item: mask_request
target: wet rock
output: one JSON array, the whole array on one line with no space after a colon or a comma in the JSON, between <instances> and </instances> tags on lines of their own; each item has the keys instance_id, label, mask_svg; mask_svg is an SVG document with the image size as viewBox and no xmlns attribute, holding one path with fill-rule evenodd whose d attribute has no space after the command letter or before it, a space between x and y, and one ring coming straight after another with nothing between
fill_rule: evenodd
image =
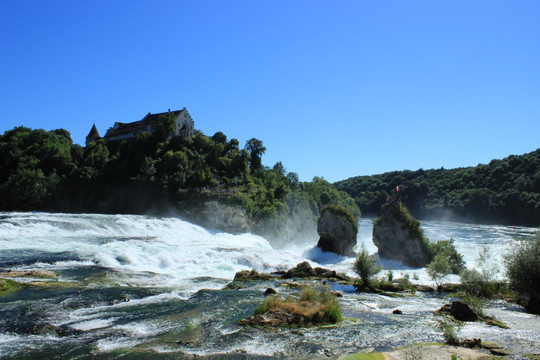
<instances>
[{"instance_id":1,"label":"wet rock","mask_svg":"<svg viewBox=\"0 0 540 360\"><path fill-rule=\"evenodd\" d=\"M264 293L265 296L273 295L277 294L277 291L275 289L271 288L267 288L265 292Z\"/></svg>"},{"instance_id":2,"label":"wet rock","mask_svg":"<svg viewBox=\"0 0 540 360\"><path fill-rule=\"evenodd\" d=\"M266 326L281 327L289 325L294 323L294 315L285 311L281 310L275 310L277 311L272 311L262 314L254 315L240 321L239 320L239 324L245 326L247 325L252 326Z\"/></svg>"},{"instance_id":3,"label":"wet rock","mask_svg":"<svg viewBox=\"0 0 540 360\"><path fill-rule=\"evenodd\" d=\"M399 315L403 314L401 310L397 309L396 309L391 313Z\"/></svg>"},{"instance_id":4,"label":"wet rock","mask_svg":"<svg viewBox=\"0 0 540 360\"><path fill-rule=\"evenodd\" d=\"M469 305L466 304L461 301L453 301L452 303L446 304L437 311L437 313L442 314L448 314L453 316L456 320L463 321L475 321L479 319L478 315L471 309Z\"/></svg>"},{"instance_id":5,"label":"wet rock","mask_svg":"<svg viewBox=\"0 0 540 360\"><path fill-rule=\"evenodd\" d=\"M334 297L338 298L342 298L343 297L343 293L339 291L331 291L331 293Z\"/></svg>"},{"instance_id":6,"label":"wet rock","mask_svg":"<svg viewBox=\"0 0 540 360\"><path fill-rule=\"evenodd\" d=\"M250 270L244 270L236 273L233 281L253 281L266 280L270 280L276 278L273 276L268 274L260 273L254 270L248 271Z\"/></svg>"},{"instance_id":7,"label":"wet rock","mask_svg":"<svg viewBox=\"0 0 540 360\"><path fill-rule=\"evenodd\" d=\"M484 342L482 342L482 346L483 348L488 350L502 348L502 347L499 343L488 341Z\"/></svg>"},{"instance_id":8,"label":"wet rock","mask_svg":"<svg viewBox=\"0 0 540 360\"><path fill-rule=\"evenodd\" d=\"M299 264L295 267L287 271L287 272L281 277L285 279L294 278L315 277L318 276L317 272L313 269L311 265L307 261Z\"/></svg>"},{"instance_id":9,"label":"wet rock","mask_svg":"<svg viewBox=\"0 0 540 360\"><path fill-rule=\"evenodd\" d=\"M317 267L314 269L318 276L329 278L334 277L336 277L337 274L335 270L331 270L319 267Z\"/></svg>"},{"instance_id":10,"label":"wet rock","mask_svg":"<svg viewBox=\"0 0 540 360\"><path fill-rule=\"evenodd\" d=\"M498 356L509 356L513 354L513 352L509 350L500 348L495 348L497 349L490 349L491 354Z\"/></svg>"},{"instance_id":11,"label":"wet rock","mask_svg":"<svg viewBox=\"0 0 540 360\"><path fill-rule=\"evenodd\" d=\"M322 251L335 253L344 256L354 256L353 248L356 244L356 238L358 229L356 221L350 212L341 207L335 206L326 206L322 211L317 224L317 231L320 238L317 245Z\"/></svg>"},{"instance_id":12,"label":"wet rock","mask_svg":"<svg viewBox=\"0 0 540 360\"><path fill-rule=\"evenodd\" d=\"M510 327L498 320L493 317L489 316L484 317L484 321L487 325L496 326L500 328L506 329L510 329Z\"/></svg>"},{"instance_id":13,"label":"wet rock","mask_svg":"<svg viewBox=\"0 0 540 360\"><path fill-rule=\"evenodd\" d=\"M395 202L388 203L381 208L381 216L374 221L373 230L373 242L378 249L379 256L382 258L401 261L405 265L412 267L425 267L431 261L430 256L425 248L427 241L424 236L422 230L418 221L411 216L405 206L396 200Z\"/></svg>"}]
</instances>

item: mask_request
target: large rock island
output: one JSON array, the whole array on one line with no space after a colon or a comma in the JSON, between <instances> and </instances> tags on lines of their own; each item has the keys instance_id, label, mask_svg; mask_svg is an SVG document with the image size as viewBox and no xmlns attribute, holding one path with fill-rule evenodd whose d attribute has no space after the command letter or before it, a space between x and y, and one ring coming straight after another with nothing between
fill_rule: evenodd
<instances>
[{"instance_id":1,"label":"large rock island","mask_svg":"<svg viewBox=\"0 0 540 360\"><path fill-rule=\"evenodd\" d=\"M355 256L353 248L356 244L356 240L358 229L357 221L349 211L342 207L334 205L330 205L323 208L317 224L317 231L320 237L317 246L326 252L333 252L340 255L347 256Z\"/></svg>"},{"instance_id":2,"label":"large rock island","mask_svg":"<svg viewBox=\"0 0 540 360\"><path fill-rule=\"evenodd\" d=\"M373 242L378 249L379 256L386 259L398 260L407 266L414 267L425 267L431 260L431 254L428 241L425 237L418 221L412 217L407 209L398 199L394 201L389 201L381 207L381 216L374 221L373 228Z\"/></svg>"}]
</instances>

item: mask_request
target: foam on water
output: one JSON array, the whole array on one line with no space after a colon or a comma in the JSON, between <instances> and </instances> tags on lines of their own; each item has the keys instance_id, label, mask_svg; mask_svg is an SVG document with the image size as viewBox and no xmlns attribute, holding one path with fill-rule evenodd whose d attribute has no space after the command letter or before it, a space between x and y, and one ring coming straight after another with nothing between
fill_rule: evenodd
<instances>
[{"instance_id":1,"label":"foam on water","mask_svg":"<svg viewBox=\"0 0 540 360\"><path fill-rule=\"evenodd\" d=\"M181 287L185 288L194 283L187 280L204 277L230 280L238 270L253 269L264 272L284 270L304 260L301 256L285 251L276 251L264 238L250 234L235 235L222 233L212 233L200 227L176 218L157 218L129 215L47 214L8 213L4 215L0 223L0 247L6 251L36 251L48 253L71 253L75 259L66 261L28 264L24 268L45 268L53 270L93 265L114 269L118 274L126 274L124 283L133 286L156 286L156 279L151 276L131 276L136 273L156 274L160 281L159 286ZM122 278L117 281L122 284Z\"/></svg>"},{"instance_id":2,"label":"foam on water","mask_svg":"<svg viewBox=\"0 0 540 360\"><path fill-rule=\"evenodd\" d=\"M290 251L273 249L270 243L262 237L250 234L236 235L210 232L200 227L176 218L160 218L131 215L67 214L33 213L3 213L0 217L0 246L6 254L12 251L36 252L66 257L60 261L36 262L18 266L22 269L41 269L60 270L88 266L104 267L115 271L110 277L119 285L176 287L191 294L202 287L217 288L225 281L231 280L237 271L249 269L265 272L285 270L309 258L313 265L322 265L353 276L352 267L354 259L321 252L315 245L316 239L305 250L299 250L295 244L290 247ZM477 225L428 221L421 221L426 236L432 241L453 238L468 267L474 267L480 247L485 244L492 255L492 264L501 267L503 254L507 253L517 239L533 236L535 228ZM424 270L409 268L398 262L380 259L384 269L392 269L394 278L408 275L423 284L431 281ZM361 219L356 250L363 246L371 253L376 253L377 249L371 240L372 219ZM192 281L201 278L217 280L213 283L209 281ZM448 281L458 281L451 276Z\"/></svg>"}]
</instances>

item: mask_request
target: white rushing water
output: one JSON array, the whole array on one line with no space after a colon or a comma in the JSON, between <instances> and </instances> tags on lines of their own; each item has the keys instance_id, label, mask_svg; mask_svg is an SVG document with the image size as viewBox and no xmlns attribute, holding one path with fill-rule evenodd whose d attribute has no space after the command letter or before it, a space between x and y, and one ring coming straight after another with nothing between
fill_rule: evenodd
<instances>
[{"instance_id":1,"label":"white rushing water","mask_svg":"<svg viewBox=\"0 0 540 360\"><path fill-rule=\"evenodd\" d=\"M312 239L312 244L305 249L291 243L289 250L274 249L269 242L262 237L250 234L235 235L223 233L213 233L191 223L175 218L160 218L131 215L67 214L35 213L0 213L0 248L4 254L31 254L36 251L38 260L18 267L22 269L41 269L56 270L96 265L115 270L118 285L176 287L192 293L203 287L219 287L223 282L212 283L211 279L231 281L237 271L251 269L263 272L286 270L305 260L352 275L351 267L354 259L321 252L315 246L317 239ZM500 268L503 257L518 239L534 236L535 228L467 224L426 221L421 223L425 233L432 241L453 238L468 267L474 267L480 249L486 245L491 255L493 265ZM429 281L424 269L410 269L399 263L380 259L384 269L392 269L396 278L406 273L424 283ZM377 251L371 240L371 219L363 219L360 223L357 248L364 244L371 254ZM42 254L64 254L62 259L44 262L39 261L39 257L48 258ZM209 280L203 283L192 281L201 278Z\"/></svg>"},{"instance_id":2,"label":"white rushing water","mask_svg":"<svg viewBox=\"0 0 540 360\"><path fill-rule=\"evenodd\" d=\"M3 213L0 225L0 248L4 253L25 254L36 252L43 254L65 254L66 259L58 261L37 262L18 267L18 269L36 269L57 270L95 265L115 270L118 276L117 281L122 285L145 286L178 287L190 291L196 291L199 287L193 279L206 277L231 281L237 271L249 269L265 272L285 270L304 260L301 256L288 251L274 250L266 239L252 234L235 235L223 233L212 233L200 227L176 218L159 218L130 215L110 215L30 213ZM204 287L213 287L211 283L205 282Z\"/></svg>"}]
</instances>

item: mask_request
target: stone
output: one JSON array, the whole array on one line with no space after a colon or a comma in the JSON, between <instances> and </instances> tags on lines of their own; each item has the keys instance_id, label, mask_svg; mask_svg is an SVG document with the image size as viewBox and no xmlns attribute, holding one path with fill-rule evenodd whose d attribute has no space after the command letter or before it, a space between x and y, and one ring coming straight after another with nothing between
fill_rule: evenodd
<instances>
[{"instance_id":1,"label":"stone","mask_svg":"<svg viewBox=\"0 0 540 360\"><path fill-rule=\"evenodd\" d=\"M397 309L396 309L391 313L399 315L403 314L401 310Z\"/></svg>"},{"instance_id":2,"label":"stone","mask_svg":"<svg viewBox=\"0 0 540 360\"><path fill-rule=\"evenodd\" d=\"M381 209L381 216L374 221L373 230L373 242L378 249L378 253L381 258L401 261L404 265L417 268L427 266L431 260L430 256L425 248L427 241L424 236L418 221L411 216L405 206L398 202L394 202L385 204Z\"/></svg>"},{"instance_id":3,"label":"stone","mask_svg":"<svg viewBox=\"0 0 540 360\"><path fill-rule=\"evenodd\" d=\"M440 314L445 313L453 316L456 320L463 321L475 321L479 319L478 315L470 308L470 306L461 301L457 300L459 301L454 301L450 304L446 304L436 312Z\"/></svg>"},{"instance_id":4,"label":"stone","mask_svg":"<svg viewBox=\"0 0 540 360\"><path fill-rule=\"evenodd\" d=\"M247 325L252 326L264 326L281 327L289 325L293 323L295 318L293 314L287 312L282 310L275 310L262 314L254 315L240 321L239 320L239 324L245 326Z\"/></svg>"},{"instance_id":5,"label":"stone","mask_svg":"<svg viewBox=\"0 0 540 360\"><path fill-rule=\"evenodd\" d=\"M354 218L346 209L336 206L326 206L322 211L317 223L317 231L320 238L317 245L322 251L335 253L344 256L355 256L353 248L356 244L356 240L358 227Z\"/></svg>"},{"instance_id":6,"label":"stone","mask_svg":"<svg viewBox=\"0 0 540 360\"><path fill-rule=\"evenodd\" d=\"M254 270L244 270L236 273L234 278L233 281L253 281L266 280L270 280L276 278L273 276L268 274L260 273Z\"/></svg>"},{"instance_id":7,"label":"stone","mask_svg":"<svg viewBox=\"0 0 540 360\"><path fill-rule=\"evenodd\" d=\"M271 288L267 288L265 292L264 293L265 296L273 295L277 294L277 291L275 289Z\"/></svg>"},{"instance_id":8,"label":"stone","mask_svg":"<svg viewBox=\"0 0 540 360\"><path fill-rule=\"evenodd\" d=\"M309 263L309 262L306 261L299 264L295 267L287 271L282 277L282 278L287 279L293 278L316 277L318 276L317 272L312 267Z\"/></svg>"}]
</instances>

